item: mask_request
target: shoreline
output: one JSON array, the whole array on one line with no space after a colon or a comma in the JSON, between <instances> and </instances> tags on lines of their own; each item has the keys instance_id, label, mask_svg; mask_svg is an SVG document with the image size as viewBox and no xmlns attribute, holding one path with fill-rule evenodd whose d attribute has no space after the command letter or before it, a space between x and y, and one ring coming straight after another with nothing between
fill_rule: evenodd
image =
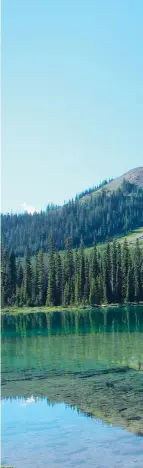
<instances>
[{"instance_id":1,"label":"shoreline","mask_svg":"<svg viewBox=\"0 0 143 468\"><path fill-rule=\"evenodd\" d=\"M94 311L92 310L98 310L116 308L120 307L121 308L130 307L134 307L138 306L139 307L143 307L143 302L138 302L140 303L133 302L135 303L124 303L120 304L120 303L103 304L99 305L97 304L90 306L92 305L81 305L77 306L73 305L69 306L50 306L34 306L26 307L28 306L20 307L13 306L7 307L5 307L1 309L1 315L8 314L8 315L23 314L29 313L46 312L50 312L48 313L55 312L63 312L70 311L72 312L88 310Z\"/></svg>"}]
</instances>

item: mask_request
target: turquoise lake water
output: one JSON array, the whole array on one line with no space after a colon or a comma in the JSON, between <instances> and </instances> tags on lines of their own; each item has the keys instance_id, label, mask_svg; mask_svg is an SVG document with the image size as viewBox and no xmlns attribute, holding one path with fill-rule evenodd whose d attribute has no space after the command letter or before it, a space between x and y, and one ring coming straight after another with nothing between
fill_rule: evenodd
<instances>
[{"instance_id":1,"label":"turquoise lake water","mask_svg":"<svg viewBox=\"0 0 143 468\"><path fill-rule=\"evenodd\" d=\"M143 308L139 307L122 309L109 309L105 311L86 311L74 313L46 313L28 314L16 317L10 317L6 315L2 317L2 465L16 468L73 467L88 467L103 468L130 467L143 468L143 437L135 434L142 432L143 362Z\"/></svg>"}]
</instances>

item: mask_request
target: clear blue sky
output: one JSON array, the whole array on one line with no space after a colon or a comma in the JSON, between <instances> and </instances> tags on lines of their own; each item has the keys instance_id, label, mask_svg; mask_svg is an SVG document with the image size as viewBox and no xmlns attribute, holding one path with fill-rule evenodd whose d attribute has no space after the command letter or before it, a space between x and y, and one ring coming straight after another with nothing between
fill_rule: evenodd
<instances>
[{"instance_id":1,"label":"clear blue sky","mask_svg":"<svg viewBox=\"0 0 143 468\"><path fill-rule=\"evenodd\" d=\"M82 190L98 183L104 178L115 177L136 166L143 165L143 0L4 0L2 7L2 115L3 119L2 134L2 211L21 211L23 202L38 209L44 209L48 202L62 203L72 197Z\"/></svg>"}]
</instances>

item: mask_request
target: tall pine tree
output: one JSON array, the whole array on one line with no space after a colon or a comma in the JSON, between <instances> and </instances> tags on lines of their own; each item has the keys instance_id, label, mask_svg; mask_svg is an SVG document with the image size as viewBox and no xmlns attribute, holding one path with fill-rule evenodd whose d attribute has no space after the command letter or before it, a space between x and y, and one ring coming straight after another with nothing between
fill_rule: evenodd
<instances>
[{"instance_id":1,"label":"tall pine tree","mask_svg":"<svg viewBox=\"0 0 143 468\"><path fill-rule=\"evenodd\" d=\"M79 298L80 302L82 302L84 297L85 278L85 258L84 245L82 240L81 242L79 252Z\"/></svg>"},{"instance_id":2,"label":"tall pine tree","mask_svg":"<svg viewBox=\"0 0 143 468\"><path fill-rule=\"evenodd\" d=\"M27 246L25 259L24 274L24 278L23 293L24 303L29 306L32 305L32 270L31 259L31 255L30 251L29 246Z\"/></svg>"},{"instance_id":3,"label":"tall pine tree","mask_svg":"<svg viewBox=\"0 0 143 468\"><path fill-rule=\"evenodd\" d=\"M116 299L118 303L122 303L123 301L123 283L122 266L121 250L121 246L120 243L118 243L117 248L117 268L116 285Z\"/></svg>"},{"instance_id":4,"label":"tall pine tree","mask_svg":"<svg viewBox=\"0 0 143 468\"><path fill-rule=\"evenodd\" d=\"M134 270L131 257L130 256L130 260L128 270L127 282L126 295L126 301L129 302L133 302L134 300L135 289L134 276Z\"/></svg>"},{"instance_id":5,"label":"tall pine tree","mask_svg":"<svg viewBox=\"0 0 143 468\"><path fill-rule=\"evenodd\" d=\"M116 287L117 271L117 243L116 239L114 239L112 249L112 297L114 302L116 302Z\"/></svg>"},{"instance_id":6,"label":"tall pine tree","mask_svg":"<svg viewBox=\"0 0 143 468\"><path fill-rule=\"evenodd\" d=\"M134 254L134 272L135 290L135 299L138 303L141 299L142 295L142 281L141 264L141 251L139 243L139 241L137 238Z\"/></svg>"},{"instance_id":7,"label":"tall pine tree","mask_svg":"<svg viewBox=\"0 0 143 468\"><path fill-rule=\"evenodd\" d=\"M61 256L59 252L56 252L55 259L55 271L56 289L56 305L61 305L62 301L62 294L63 284L62 271L62 267Z\"/></svg>"},{"instance_id":8,"label":"tall pine tree","mask_svg":"<svg viewBox=\"0 0 143 468\"><path fill-rule=\"evenodd\" d=\"M111 276L111 259L110 244L108 243L106 248L104 260L104 291L105 301L109 303L113 302L112 301L112 293Z\"/></svg>"},{"instance_id":9,"label":"tall pine tree","mask_svg":"<svg viewBox=\"0 0 143 468\"><path fill-rule=\"evenodd\" d=\"M123 281L122 285L123 289L122 291L122 295L124 299L126 298L127 284L128 273L130 262L130 255L128 243L126 237L123 243L122 254L122 265Z\"/></svg>"},{"instance_id":10,"label":"tall pine tree","mask_svg":"<svg viewBox=\"0 0 143 468\"><path fill-rule=\"evenodd\" d=\"M54 306L56 303L56 285L55 266L55 257L54 240L52 235L51 233L49 240L49 256L48 275L48 283L47 294L46 305L50 306Z\"/></svg>"}]
</instances>

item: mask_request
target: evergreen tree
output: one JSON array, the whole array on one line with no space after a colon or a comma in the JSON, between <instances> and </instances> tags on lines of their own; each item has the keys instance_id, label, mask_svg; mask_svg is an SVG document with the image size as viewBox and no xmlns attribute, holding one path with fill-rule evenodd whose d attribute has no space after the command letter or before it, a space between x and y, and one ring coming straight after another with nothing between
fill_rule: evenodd
<instances>
[{"instance_id":1,"label":"evergreen tree","mask_svg":"<svg viewBox=\"0 0 143 468\"><path fill-rule=\"evenodd\" d=\"M15 300L16 290L16 261L14 252L12 251L10 254L9 262L10 274L10 281L11 285L10 283L11 290L10 295L11 293L12 302L16 301Z\"/></svg>"},{"instance_id":2,"label":"evergreen tree","mask_svg":"<svg viewBox=\"0 0 143 468\"><path fill-rule=\"evenodd\" d=\"M1 277L2 283L1 287L2 293L2 302L3 306L6 305L13 305L14 298L12 296L13 290L12 285L13 283L11 273L12 275L12 271L10 257L9 253L7 250L3 249L2 251L2 255L1 260L2 260L1 271Z\"/></svg>"},{"instance_id":3,"label":"evergreen tree","mask_svg":"<svg viewBox=\"0 0 143 468\"><path fill-rule=\"evenodd\" d=\"M119 244L118 242L117 249L117 269L116 286L116 299L118 303L122 303L123 299L123 282L122 267L121 250L120 242Z\"/></svg>"},{"instance_id":4,"label":"evergreen tree","mask_svg":"<svg viewBox=\"0 0 143 468\"><path fill-rule=\"evenodd\" d=\"M124 299L126 298L127 284L128 273L130 262L130 256L128 243L126 237L123 243L122 254L122 264L123 282L122 284L123 288L122 295Z\"/></svg>"},{"instance_id":5,"label":"evergreen tree","mask_svg":"<svg viewBox=\"0 0 143 468\"><path fill-rule=\"evenodd\" d=\"M112 302L112 294L111 277L111 258L110 245L108 242L106 249L104 261L104 291L105 301L109 303Z\"/></svg>"},{"instance_id":6,"label":"evergreen tree","mask_svg":"<svg viewBox=\"0 0 143 468\"><path fill-rule=\"evenodd\" d=\"M2 244L1 251L1 307L4 307L6 304L6 251L3 246Z\"/></svg>"},{"instance_id":7,"label":"evergreen tree","mask_svg":"<svg viewBox=\"0 0 143 468\"><path fill-rule=\"evenodd\" d=\"M32 279L31 283L32 287L31 304L32 306L37 305L35 306L39 305L37 301L36 290L36 281L35 272L33 268L32 269Z\"/></svg>"},{"instance_id":8,"label":"evergreen tree","mask_svg":"<svg viewBox=\"0 0 143 468\"><path fill-rule=\"evenodd\" d=\"M134 255L134 271L135 289L135 299L138 303L141 299L142 295L142 282L141 265L141 250L139 245L139 241L137 238L136 243Z\"/></svg>"},{"instance_id":9,"label":"evergreen tree","mask_svg":"<svg viewBox=\"0 0 143 468\"><path fill-rule=\"evenodd\" d=\"M79 299L81 303L84 297L85 278L85 260L84 245L82 240L81 242L79 252Z\"/></svg>"},{"instance_id":10,"label":"evergreen tree","mask_svg":"<svg viewBox=\"0 0 143 468\"><path fill-rule=\"evenodd\" d=\"M141 301L143 301L143 262L142 260L141 269Z\"/></svg>"},{"instance_id":11,"label":"evergreen tree","mask_svg":"<svg viewBox=\"0 0 143 468\"><path fill-rule=\"evenodd\" d=\"M126 296L126 301L129 302L133 302L134 300L134 292L135 294L134 288L135 284L134 286L134 271L131 259L130 257L130 261L128 271L127 283Z\"/></svg>"},{"instance_id":12,"label":"evergreen tree","mask_svg":"<svg viewBox=\"0 0 143 468\"><path fill-rule=\"evenodd\" d=\"M22 215L1 215L2 235L4 246L9 252L12 249L15 253L16 257L24 256L28 237L32 257L41 249L47 253L47 237L52 231L56 244L56 248L60 250L64 250L64 243L65 237L72 236L72 244L73 248L79 247L81 236L86 247L92 246L95 238L98 244L117 235L125 234L128 230L132 230L142 225L143 221L143 190L133 184L123 183L120 189L110 193L102 189L99 193L97 197L92 196L92 191L87 191L86 203L82 202L81 197L76 197L74 201L70 201L61 207L51 205L47 207L46 212L41 212L33 215L26 213Z\"/></svg>"},{"instance_id":13,"label":"evergreen tree","mask_svg":"<svg viewBox=\"0 0 143 468\"><path fill-rule=\"evenodd\" d=\"M22 261L18 261L17 266L17 272L16 276L17 280L17 285L20 289L21 288L23 281L23 268L21 262Z\"/></svg>"},{"instance_id":14,"label":"evergreen tree","mask_svg":"<svg viewBox=\"0 0 143 468\"><path fill-rule=\"evenodd\" d=\"M87 257L86 256L85 263L85 277L84 292L84 301L87 303L89 303L90 286L89 275L89 262Z\"/></svg>"},{"instance_id":15,"label":"evergreen tree","mask_svg":"<svg viewBox=\"0 0 143 468\"><path fill-rule=\"evenodd\" d=\"M20 260L19 262L18 260L17 265L17 272L16 276L17 280L16 289L16 305L21 307L23 304L23 275L24 277L23 268Z\"/></svg>"},{"instance_id":16,"label":"evergreen tree","mask_svg":"<svg viewBox=\"0 0 143 468\"><path fill-rule=\"evenodd\" d=\"M55 271L56 289L56 305L61 305L62 301L62 288L63 284L62 275L62 266L61 257L59 252L57 252L55 258Z\"/></svg>"},{"instance_id":17,"label":"evergreen tree","mask_svg":"<svg viewBox=\"0 0 143 468\"><path fill-rule=\"evenodd\" d=\"M95 243L93 247L92 262L92 266L91 277L95 279L95 281L99 273L99 267L98 258L97 247Z\"/></svg>"},{"instance_id":18,"label":"evergreen tree","mask_svg":"<svg viewBox=\"0 0 143 468\"><path fill-rule=\"evenodd\" d=\"M63 297L64 306L68 306L70 302L70 295L69 284L67 281L64 288L64 299Z\"/></svg>"},{"instance_id":19,"label":"evergreen tree","mask_svg":"<svg viewBox=\"0 0 143 468\"><path fill-rule=\"evenodd\" d=\"M112 249L112 293L113 301L117 302L116 301L116 287L117 271L117 243L116 239L114 239Z\"/></svg>"},{"instance_id":20,"label":"evergreen tree","mask_svg":"<svg viewBox=\"0 0 143 468\"><path fill-rule=\"evenodd\" d=\"M38 273L37 283L38 289L38 305L40 306L45 305L46 298L45 293L45 276L44 259L43 253L41 250L38 254Z\"/></svg>"},{"instance_id":21,"label":"evergreen tree","mask_svg":"<svg viewBox=\"0 0 143 468\"><path fill-rule=\"evenodd\" d=\"M68 237L66 241L65 261L64 264L64 285L68 284L69 298L69 303L71 303L71 305L74 301L74 265L73 256L73 252L71 244L71 237ZM67 287L66 288L67 290Z\"/></svg>"},{"instance_id":22,"label":"evergreen tree","mask_svg":"<svg viewBox=\"0 0 143 468\"><path fill-rule=\"evenodd\" d=\"M89 303L92 305L96 304L96 288L95 279L93 278L91 279L90 288Z\"/></svg>"},{"instance_id":23,"label":"evergreen tree","mask_svg":"<svg viewBox=\"0 0 143 468\"><path fill-rule=\"evenodd\" d=\"M24 276L23 294L24 303L29 306L32 304L32 270L31 259L31 255L29 247L27 246L25 259Z\"/></svg>"},{"instance_id":24,"label":"evergreen tree","mask_svg":"<svg viewBox=\"0 0 143 468\"><path fill-rule=\"evenodd\" d=\"M39 305L39 290L38 285L39 269L39 252L37 252L35 258L35 304L38 305Z\"/></svg>"},{"instance_id":25,"label":"evergreen tree","mask_svg":"<svg viewBox=\"0 0 143 468\"><path fill-rule=\"evenodd\" d=\"M99 278L97 277L96 279L92 278L90 288L90 292L89 301L91 305L98 304L100 304L100 287Z\"/></svg>"},{"instance_id":26,"label":"evergreen tree","mask_svg":"<svg viewBox=\"0 0 143 468\"><path fill-rule=\"evenodd\" d=\"M80 249L75 251L75 256L71 246L71 239L68 238L66 244L66 251L62 259L59 252L55 252L53 238L51 234L49 244L48 271L48 288L47 285L47 273L45 270L43 252L39 251L36 257L36 263L31 264L31 255L29 247L27 247L24 268L20 261L16 261L14 253L6 250L2 247L1 260L1 299L2 307L16 304L20 306L26 305L30 306L37 305L42 306L46 303L50 306L63 304L67 306L70 304L102 304L105 299L109 304L112 301L121 303L124 301L130 302L143 300L143 261L142 254L138 239L132 255L126 241L121 249L121 244L114 241L112 247L108 243L105 250L102 255L98 254L95 245L91 255L85 253L83 241L81 243ZM125 274L127 274L126 282L124 285L125 279ZM46 298L46 290L47 292L47 301Z\"/></svg>"},{"instance_id":27,"label":"evergreen tree","mask_svg":"<svg viewBox=\"0 0 143 468\"><path fill-rule=\"evenodd\" d=\"M56 286L55 267L55 258L54 251L55 253L54 246L54 242L52 234L51 233L49 240L49 257L48 276L48 280L47 297L46 304L49 306L54 306L56 302Z\"/></svg>"},{"instance_id":28,"label":"evergreen tree","mask_svg":"<svg viewBox=\"0 0 143 468\"><path fill-rule=\"evenodd\" d=\"M75 257L75 293L74 295L75 299L75 303L78 304L80 299L79 284L79 254L77 249L76 248Z\"/></svg>"},{"instance_id":29,"label":"evergreen tree","mask_svg":"<svg viewBox=\"0 0 143 468\"><path fill-rule=\"evenodd\" d=\"M90 286L90 290L89 301L91 305L100 304L100 295L99 280L97 276L96 279L92 278Z\"/></svg>"}]
</instances>

